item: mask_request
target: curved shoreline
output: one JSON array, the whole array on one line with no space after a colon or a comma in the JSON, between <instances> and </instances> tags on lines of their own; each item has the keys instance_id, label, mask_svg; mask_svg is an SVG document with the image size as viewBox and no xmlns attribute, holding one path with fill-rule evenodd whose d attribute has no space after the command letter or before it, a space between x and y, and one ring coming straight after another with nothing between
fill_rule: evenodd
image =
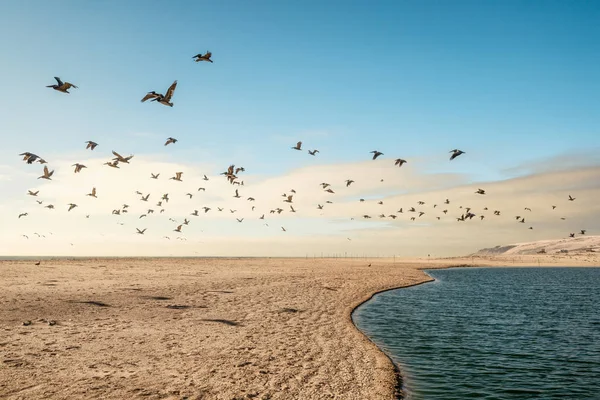
<instances>
[{"instance_id":1,"label":"curved shoreline","mask_svg":"<svg viewBox=\"0 0 600 400\"><path fill-rule=\"evenodd\" d=\"M358 331L372 344L388 359L392 366L393 370L395 384L393 390L393 395L396 400L401 400L405 399L406 394L403 386L404 382L402 374L400 369L388 354L375 343L371 339L369 336L360 329L358 327L354 321L354 313L358 308L374 298L377 295L394 290L407 288L421 285L426 283L430 283L436 280L430 276L422 270L421 270L429 279L417 283L409 284L405 286L394 287L388 288L374 292L366 298L362 300L352 308L352 310L349 316L351 322L357 331ZM452 268L451 266L446 268Z\"/></svg>"}]
</instances>

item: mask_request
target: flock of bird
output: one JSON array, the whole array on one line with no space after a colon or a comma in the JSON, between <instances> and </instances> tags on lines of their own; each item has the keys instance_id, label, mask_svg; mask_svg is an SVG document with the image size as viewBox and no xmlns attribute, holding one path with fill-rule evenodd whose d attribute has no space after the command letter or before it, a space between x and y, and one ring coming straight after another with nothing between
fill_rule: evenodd
<instances>
[{"instance_id":1,"label":"flock of bird","mask_svg":"<svg viewBox=\"0 0 600 400\"><path fill-rule=\"evenodd\" d=\"M438 221L448 215L451 200L447 198L438 204L431 204L431 210L425 208L425 202L419 201L414 205L405 208L401 207L393 214L377 214L380 219L388 218L397 219L406 211L411 221L415 221L433 210L437 210L434 216ZM240 187L245 186L244 181L240 179L241 173L245 172L245 168L229 165L227 169L220 173L230 185L239 187L232 189L232 197L238 199L245 198L250 206L252 213L257 208L253 205L255 198L251 196L241 196ZM496 217L501 216L501 210L490 210L486 207L476 213L472 208L459 205L456 220L462 222L478 219L483 220L489 215ZM256 218L264 221L266 214L296 213L294 203L295 189L282 194L282 206L258 212ZM170 107L174 106L173 99L177 85L176 79L164 94L153 91L146 93L141 100L142 104L147 101L154 102ZM44 165L42 175L37 178L51 181L55 172L49 168L45 159L32 152L24 152L19 154L27 164L39 163ZM156 210L159 215L164 213L170 198L168 193L163 193L153 207L144 207L144 211L140 213L138 220L151 216ZM123 156L112 149L112 158L103 165L117 169L132 162L134 155ZM69 94L69 90L78 86L55 77L56 84L46 86L62 93ZM186 218L181 222L169 217L173 225L172 233L182 234L191 221ZM43 200L39 200L40 190L29 190L27 195L34 197L39 205L50 210L56 209L54 204L46 204ZM195 62L212 62L212 52L192 56ZM112 215L121 215L129 213L129 204L124 204L120 207L112 210ZM210 207L204 206L198 209L192 209L189 216L198 217L201 209L204 214L214 210ZM319 184L323 191L332 195L336 193L331 183L323 182ZM151 193L136 192L141 203L148 204ZM78 174L89 167L80 163L72 164L74 174ZM459 149L452 149L449 161L453 160L466 153ZM93 151L99 146L97 142L90 140L85 142L87 150ZM182 182L184 173L178 170L169 180ZM92 198L98 198L99 192L95 186L85 195ZM169 136L164 142L164 146L175 145L179 140ZM526 224L526 214L513 216L517 223ZM373 161L384 155L382 151L375 150L371 152ZM393 166L402 167L408 160L396 158ZM67 213L78 207L77 203L69 203L65 205ZM131 234L145 235L147 228L136 228ZM315 204L316 209L321 210L334 201L328 200L322 204ZM148 179L159 180L161 173L149 172ZM303 152L302 141L298 141L291 149ZM473 194L482 196L487 194L484 189L478 189ZM344 183L346 188L356 182L352 179L347 179ZM319 149L307 150L309 155L316 156ZM366 213L361 218L372 219L373 215ZM18 215L19 219L30 215L25 212ZM191 201L195 193L185 193ZM224 212L225 207L217 207L216 212ZM229 214L235 214L237 209L229 209ZM246 218L236 218L238 223L242 223ZM575 201L575 198L570 195L566 201ZM532 212L531 207L525 207L523 211ZM208 175L203 175L202 180L209 181ZM200 187L197 192L206 191L206 187ZM286 227L280 226L281 232L287 232ZM186 240L184 236L177 236L177 240ZM574 237L576 233L570 233L568 237ZM579 234L585 234L586 230L581 230ZM170 236L166 235L162 237L169 240ZM558 206L552 205L553 211ZM381 200L376 204L383 205ZM360 202L366 202L361 197ZM39 237L45 236L35 233ZM21 235L28 239L28 235Z\"/></svg>"}]
</instances>

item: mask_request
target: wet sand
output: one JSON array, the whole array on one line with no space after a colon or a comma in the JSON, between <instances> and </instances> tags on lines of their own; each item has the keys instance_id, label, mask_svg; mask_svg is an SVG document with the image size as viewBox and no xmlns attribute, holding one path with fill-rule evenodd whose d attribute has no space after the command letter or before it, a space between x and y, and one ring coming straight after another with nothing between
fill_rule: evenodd
<instances>
[{"instance_id":1,"label":"wet sand","mask_svg":"<svg viewBox=\"0 0 600 400\"><path fill-rule=\"evenodd\" d=\"M488 257L428 260L372 259L100 259L43 261L38 267L31 261L0 261L0 398L96 399L394 399L397 380L393 363L352 324L351 313L354 308L377 292L431 280L420 270L458 265L557 265L600 265L599 259L587 255L557 258L524 256L519 260Z\"/></svg>"}]
</instances>

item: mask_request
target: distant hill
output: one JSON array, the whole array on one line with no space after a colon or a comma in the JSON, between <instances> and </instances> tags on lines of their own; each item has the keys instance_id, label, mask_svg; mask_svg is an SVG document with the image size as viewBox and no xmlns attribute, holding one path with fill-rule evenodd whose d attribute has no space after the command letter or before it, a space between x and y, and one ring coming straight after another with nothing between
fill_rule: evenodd
<instances>
[{"instance_id":1,"label":"distant hill","mask_svg":"<svg viewBox=\"0 0 600 400\"><path fill-rule=\"evenodd\" d=\"M509 255L527 255L544 253L549 254L562 253L577 254L595 252L600 253L600 236L593 236L579 235L574 238L567 238L552 240L546 240L531 242L513 244L482 249L471 255L478 256Z\"/></svg>"}]
</instances>

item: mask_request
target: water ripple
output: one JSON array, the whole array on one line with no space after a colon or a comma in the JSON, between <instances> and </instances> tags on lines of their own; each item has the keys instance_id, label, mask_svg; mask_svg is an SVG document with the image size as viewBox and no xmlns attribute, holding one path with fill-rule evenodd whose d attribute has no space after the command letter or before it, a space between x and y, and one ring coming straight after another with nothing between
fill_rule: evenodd
<instances>
[{"instance_id":1,"label":"water ripple","mask_svg":"<svg viewBox=\"0 0 600 400\"><path fill-rule=\"evenodd\" d=\"M355 311L353 318L358 327L398 364L402 372L407 399L487 399L491 400L522 399L600 399L600 268L467 268L461 269L427 271L437 282L381 293Z\"/></svg>"}]
</instances>

